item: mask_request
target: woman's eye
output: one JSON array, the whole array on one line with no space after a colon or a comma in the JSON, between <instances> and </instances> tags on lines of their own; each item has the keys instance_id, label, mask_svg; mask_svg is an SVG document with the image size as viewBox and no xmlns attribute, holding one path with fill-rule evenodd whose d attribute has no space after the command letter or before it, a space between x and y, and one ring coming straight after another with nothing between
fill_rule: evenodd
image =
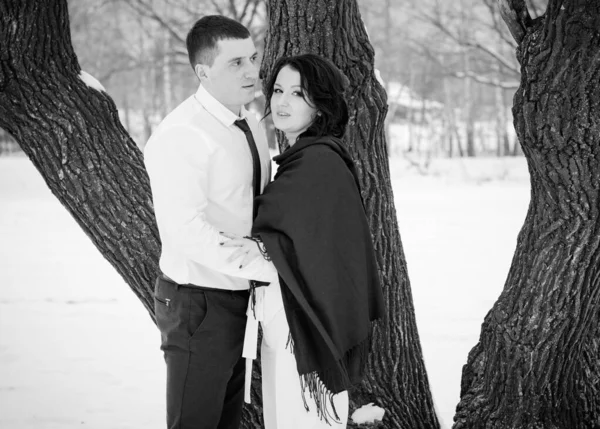
<instances>
[{"instance_id":1,"label":"woman's eye","mask_svg":"<svg viewBox=\"0 0 600 429\"><path fill-rule=\"evenodd\" d=\"M274 88L274 93L282 93L281 89L276 88L275 90Z\"/></svg>"},{"instance_id":2,"label":"woman's eye","mask_svg":"<svg viewBox=\"0 0 600 429\"><path fill-rule=\"evenodd\" d=\"M294 91L292 94L296 96L298 96L304 98L304 96L302 92L300 91Z\"/></svg>"}]
</instances>

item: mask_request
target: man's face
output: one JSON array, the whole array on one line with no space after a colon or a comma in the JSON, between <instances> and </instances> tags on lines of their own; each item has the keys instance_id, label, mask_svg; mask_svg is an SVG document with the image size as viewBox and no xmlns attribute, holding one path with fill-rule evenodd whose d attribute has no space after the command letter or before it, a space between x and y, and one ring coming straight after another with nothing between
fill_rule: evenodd
<instances>
[{"instance_id":1,"label":"man's face","mask_svg":"<svg viewBox=\"0 0 600 429\"><path fill-rule=\"evenodd\" d=\"M225 39L217 42L217 52L212 65L196 65L196 72L199 77L204 88L214 97L233 112L238 115L240 106L248 103L254 99L255 87L258 77L258 68L257 51L251 38L245 39Z\"/></svg>"}]
</instances>

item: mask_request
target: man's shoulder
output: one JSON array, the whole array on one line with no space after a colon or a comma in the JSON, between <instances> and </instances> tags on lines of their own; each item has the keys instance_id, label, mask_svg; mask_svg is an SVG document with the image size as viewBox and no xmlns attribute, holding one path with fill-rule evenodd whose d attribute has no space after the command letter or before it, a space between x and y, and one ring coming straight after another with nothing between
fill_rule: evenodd
<instances>
[{"instance_id":1,"label":"man's shoulder","mask_svg":"<svg viewBox=\"0 0 600 429\"><path fill-rule=\"evenodd\" d=\"M185 126L194 125L199 115L202 116L203 110L197 104L193 96L190 96L169 113L160 123L157 129L166 128L174 126Z\"/></svg>"},{"instance_id":2,"label":"man's shoulder","mask_svg":"<svg viewBox=\"0 0 600 429\"><path fill-rule=\"evenodd\" d=\"M163 156L165 152L171 152L174 150L182 154L192 155L192 153L197 154L201 152L205 154L212 152L214 149L210 136L203 125L206 121L210 121L210 118L202 115L202 111L196 107L192 98L185 101L177 107L168 115L163 120L154 131L148 141L144 149L145 157L152 153L159 157Z\"/></svg>"},{"instance_id":3,"label":"man's shoulder","mask_svg":"<svg viewBox=\"0 0 600 429\"><path fill-rule=\"evenodd\" d=\"M164 118L159 124L153 133L149 141L161 140L164 136L198 134L197 138L204 136L207 129L213 126L212 122L214 118L196 102L193 95L179 105Z\"/></svg>"}]
</instances>

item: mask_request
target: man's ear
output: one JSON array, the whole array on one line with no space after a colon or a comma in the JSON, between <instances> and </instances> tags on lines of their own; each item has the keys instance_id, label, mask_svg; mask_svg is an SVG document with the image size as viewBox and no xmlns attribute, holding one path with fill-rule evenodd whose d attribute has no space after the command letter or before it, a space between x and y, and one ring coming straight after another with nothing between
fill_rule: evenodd
<instances>
[{"instance_id":1,"label":"man's ear","mask_svg":"<svg viewBox=\"0 0 600 429\"><path fill-rule=\"evenodd\" d=\"M207 78L208 78L208 66L199 63L195 65L194 69L195 73L200 80L201 81Z\"/></svg>"}]
</instances>

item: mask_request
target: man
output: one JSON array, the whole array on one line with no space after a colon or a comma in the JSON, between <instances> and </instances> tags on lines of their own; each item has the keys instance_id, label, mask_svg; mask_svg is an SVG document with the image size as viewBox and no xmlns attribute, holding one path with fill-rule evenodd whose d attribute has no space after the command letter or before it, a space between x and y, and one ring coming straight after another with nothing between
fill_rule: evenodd
<instances>
[{"instance_id":1,"label":"man","mask_svg":"<svg viewBox=\"0 0 600 429\"><path fill-rule=\"evenodd\" d=\"M152 189L154 205L162 246L160 262L161 276L156 280L155 307L167 369L167 423L169 428L220 429L237 429L240 424L244 391L245 364L241 357L246 321L249 279L271 282L278 280L274 265L263 258L258 247L241 250L219 245L224 240L219 231L249 236L253 218L253 197L263 189L270 177L270 159L267 144L255 118L242 107L253 99L258 75L257 51L247 29L237 22L222 16L205 16L197 22L186 37L190 62L200 82L199 90L167 116L152 135L145 149L145 161Z\"/></svg>"}]
</instances>

